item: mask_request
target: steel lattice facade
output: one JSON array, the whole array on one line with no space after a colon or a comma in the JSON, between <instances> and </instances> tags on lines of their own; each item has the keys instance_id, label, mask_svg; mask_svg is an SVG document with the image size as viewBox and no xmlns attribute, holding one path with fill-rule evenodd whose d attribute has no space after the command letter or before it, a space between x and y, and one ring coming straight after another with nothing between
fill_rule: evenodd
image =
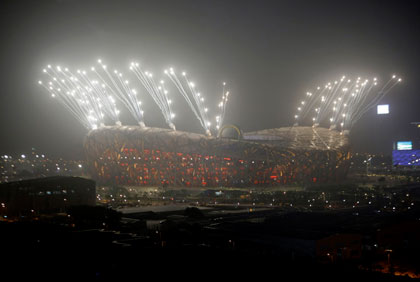
<instances>
[{"instance_id":1,"label":"steel lattice facade","mask_svg":"<svg viewBox=\"0 0 420 282\"><path fill-rule=\"evenodd\" d=\"M323 128L301 127L282 128L244 133L241 139L218 138L197 134L158 128L143 128L135 126L109 126L90 131L86 137L84 147L92 177L100 184L134 185L145 186L205 186L209 187L230 186L261 186L323 182L333 182L346 176L350 156L348 152L348 138L335 131Z\"/></svg>"}]
</instances>

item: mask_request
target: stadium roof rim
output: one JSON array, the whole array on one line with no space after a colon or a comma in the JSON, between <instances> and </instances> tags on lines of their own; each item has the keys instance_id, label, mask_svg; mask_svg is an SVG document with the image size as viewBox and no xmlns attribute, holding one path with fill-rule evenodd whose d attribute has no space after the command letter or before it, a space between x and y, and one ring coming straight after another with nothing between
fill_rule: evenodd
<instances>
[{"instance_id":1,"label":"stadium roof rim","mask_svg":"<svg viewBox=\"0 0 420 282\"><path fill-rule=\"evenodd\" d=\"M344 135L337 131L320 127L300 126L294 126L290 127L286 127L267 129L243 133L243 137L241 140L231 139L240 142L244 142L261 143L279 148L290 148L296 150L347 150L349 145L348 136ZM157 134L164 134L170 136L186 136L190 139L196 141L205 139L209 140L222 139L228 139L224 138L210 137L202 134L162 128L152 127L141 128L140 126L105 126L92 130L88 133L88 136L100 134L102 132L128 133Z\"/></svg>"}]
</instances>

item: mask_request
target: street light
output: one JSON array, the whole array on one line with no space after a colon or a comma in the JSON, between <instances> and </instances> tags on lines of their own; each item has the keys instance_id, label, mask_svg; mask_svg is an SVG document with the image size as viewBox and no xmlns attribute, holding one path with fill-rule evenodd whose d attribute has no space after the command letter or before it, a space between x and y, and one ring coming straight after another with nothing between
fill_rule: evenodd
<instances>
[{"instance_id":1,"label":"street light","mask_svg":"<svg viewBox=\"0 0 420 282\"><path fill-rule=\"evenodd\" d=\"M392 249L387 249L386 248L385 253L387 253L388 266L389 264L390 266L391 260L390 262L390 258L392 251Z\"/></svg>"}]
</instances>

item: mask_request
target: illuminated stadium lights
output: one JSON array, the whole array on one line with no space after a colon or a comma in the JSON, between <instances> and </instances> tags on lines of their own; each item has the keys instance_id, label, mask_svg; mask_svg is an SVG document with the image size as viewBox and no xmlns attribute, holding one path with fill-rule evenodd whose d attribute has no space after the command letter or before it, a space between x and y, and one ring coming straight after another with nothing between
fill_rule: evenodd
<instances>
[{"instance_id":1,"label":"illuminated stadium lights","mask_svg":"<svg viewBox=\"0 0 420 282\"><path fill-rule=\"evenodd\" d=\"M208 187L225 186L261 186L299 183L330 182L345 175L349 157L347 153L348 139L337 132L322 128L303 127L283 128L244 133L241 139L218 138L192 133L156 128L141 128L137 126L111 127L106 126L89 132L84 145L88 163L88 168L92 177L100 183L117 183L123 185L158 186L162 185L179 186L204 186Z\"/></svg>"}]
</instances>

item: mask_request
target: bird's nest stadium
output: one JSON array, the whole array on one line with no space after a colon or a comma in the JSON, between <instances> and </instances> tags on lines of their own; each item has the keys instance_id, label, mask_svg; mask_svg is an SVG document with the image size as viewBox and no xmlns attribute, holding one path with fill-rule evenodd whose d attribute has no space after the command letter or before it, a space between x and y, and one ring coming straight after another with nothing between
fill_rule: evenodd
<instances>
[{"instance_id":1,"label":"bird's nest stadium","mask_svg":"<svg viewBox=\"0 0 420 282\"><path fill-rule=\"evenodd\" d=\"M137 62L131 62L129 69L134 82L130 82L118 69L113 71L99 58L89 71L79 69L75 72L66 67L48 65L43 71L49 81L37 83L42 87L90 131L85 139L84 147L91 176L100 184L115 185L150 186L213 187L228 186L241 187L335 182L345 178L350 160L348 134L355 123L402 80L394 75L380 87L378 78L366 79L359 76L354 79L344 76L323 86L318 86L314 92L308 92L295 109L294 126L243 133L236 125L225 125L224 120L229 94L226 83L222 83L222 91L215 117L211 117L202 94L186 72L180 72L171 67L163 72L174 92L179 94L200 124L206 135L178 131L174 123L175 115L166 82L158 79ZM161 112L169 129L146 127L140 94L134 85L140 85L142 92L151 97ZM139 126L122 126L119 106L127 109ZM225 133L229 128L235 132L235 137ZM298 126L309 122L312 126ZM210 136L217 131L218 137ZM116 124L111 127L104 124ZM330 129L323 128L326 124Z\"/></svg>"},{"instance_id":2,"label":"bird's nest stadium","mask_svg":"<svg viewBox=\"0 0 420 282\"><path fill-rule=\"evenodd\" d=\"M269 186L334 182L344 178L347 172L350 158L348 136L334 130L318 127L310 127L296 126L263 130L244 133L237 126L227 125L220 129L218 137L210 137L205 135L159 128L132 126L106 126L90 131L85 139L84 147L91 176L100 184L107 184L141 186L226 187ZM228 131L235 132L234 136L226 137Z\"/></svg>"}]
</instances>

